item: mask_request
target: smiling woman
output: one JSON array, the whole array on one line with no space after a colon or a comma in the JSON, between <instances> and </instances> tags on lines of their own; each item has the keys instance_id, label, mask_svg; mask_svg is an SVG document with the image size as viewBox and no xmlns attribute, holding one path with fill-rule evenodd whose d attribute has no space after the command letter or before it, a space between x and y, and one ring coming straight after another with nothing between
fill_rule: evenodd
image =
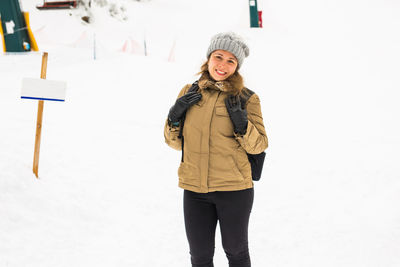
<instances>
[{"instance_id":1,"label":"smiling woman","mask_svg":"<svg viewBox=\"0 0 400 267\"><path fill-rule=\"evenodd\" d=\"M258 96L244 86L242 77L238 71L244 60L249 54L249 49L241 37L232 32L216 34L212 39L207 51L207 59L201 68L199 81L185 86L179 94L175 104L170 109L164 130L165 141L170 147L182 151L182 158L178 173L180 187L184 189L184 212L186 232L189 243L192 266L199 267L213 267L216 225L219 220L224 250L229 261L229 266L246 267L251 266L248 248L248 224L254 196L251 165L246 154L259 154L267 148L268 142L265 130ZM247 101L241 101L246 96Z\"/></svg>"}]
</instances>

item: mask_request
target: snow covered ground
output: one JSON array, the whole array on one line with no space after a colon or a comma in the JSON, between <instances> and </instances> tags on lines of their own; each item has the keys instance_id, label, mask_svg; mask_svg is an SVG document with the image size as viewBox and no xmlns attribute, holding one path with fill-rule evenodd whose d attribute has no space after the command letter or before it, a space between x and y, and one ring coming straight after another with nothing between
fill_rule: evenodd
<instances>
[{"instance_id":1,"label":"snow covered ground","mask_svg":"<svg viewBox=\"0 0 400 267\"><path fill-rule=\"evenodd\" d=\"M139 267L189 266L188 248L183 223L182 190L177 187L180 153L168 148L163 139L163 124L167 113L181 87L197 78L195 74L204 60L210 36L220 31L233 30L243 35L249 43L250 53L241 70L247 85L259 94L270 144L262 180L255 185L255 201L250 224L250 247L253 266L300 267L400 267L400 193L400 109L399 104L400 74L400 4L393 0L352 0L258 1L263 13L264 29L248 29L248 9L246 1L177 0L127 1L112 1L125 7L128 20L122 21L109 17L105 8L93 6L94 24L86 25L78 20L84 11L37 11L34 7L40 0L22 0L23 10L30 11L31 25L41 50L49 52L47 79L68 81L66 103L45 102L39 171L40 180L35 178L32 168L37 102L19 99L22 77L40 78L41 52L18 55L0 55L0 267L98 266ZM218 234L214 265L227 266ZM92 48L96 42L96 61ZM144 56L144 42L149 56Z\"/></svg>"}]
</instances>

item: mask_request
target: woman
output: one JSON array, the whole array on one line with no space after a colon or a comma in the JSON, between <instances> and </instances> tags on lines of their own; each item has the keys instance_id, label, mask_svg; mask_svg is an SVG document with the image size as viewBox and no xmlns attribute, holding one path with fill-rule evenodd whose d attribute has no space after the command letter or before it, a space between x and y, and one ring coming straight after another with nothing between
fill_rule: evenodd
<instances>
[{"instance_id":1,"label":"woman","mask_svg":"<svg viewBox=\"0 0 400 267\"><path fill-rule=\"evenodd\" d=\"M241 37L231 32L214 35L207 52L207 61L202 65L198 83L186 85L180 92L175 104L170 109L164 131L165 141L170 147L182 151L182 160L178 171L180 187L184 189L184 213L186 233L189 242L192 267L208 267L213 265L216 225L219 220L223 247L231 267L250 267L250 260L248 248L248 224L254 196L251 167L246 153L259 154L267 148L268 142L263 122L259 98L255 93L244 87L243 80L238 71L250 50Z\"/></svg>"}]
</instances>

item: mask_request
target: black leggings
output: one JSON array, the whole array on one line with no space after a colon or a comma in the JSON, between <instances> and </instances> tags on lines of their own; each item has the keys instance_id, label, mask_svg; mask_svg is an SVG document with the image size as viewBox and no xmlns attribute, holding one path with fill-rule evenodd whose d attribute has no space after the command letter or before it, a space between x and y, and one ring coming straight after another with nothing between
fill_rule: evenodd
<instances>
[{"instance_id":1,"label":"black leggings","mask_svg":"<svg viewBox=\"0 0 400 267\"><path fill-rule=\"evenodd\" d=\"M229 262L229 267L251 267L248 245L248 228L249 218L252 207L254 195L254 190L251 188L246 190L234 191L222 191L207 193L197 193L186 190L184 192L184 213L186 233L189 242L192 267L213 267L213 260L215 244L215 234L217 222L219 220L223 247Z\"/></svg>"}]
</instances>

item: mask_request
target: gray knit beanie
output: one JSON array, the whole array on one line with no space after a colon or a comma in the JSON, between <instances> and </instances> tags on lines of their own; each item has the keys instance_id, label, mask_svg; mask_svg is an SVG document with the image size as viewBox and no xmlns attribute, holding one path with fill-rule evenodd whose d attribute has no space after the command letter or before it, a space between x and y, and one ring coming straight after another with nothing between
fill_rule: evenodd
<instances>
[{"instance_id":1,"label":"gray knit beanie","mask_svg":"<svg viewBox=\"0 0 400 267\"><path fill-rule=\"evenodd\" d=\"M249 49L243 39L238 35L232 32L225 32L223 33L219 33L212 37L210 45L207 51L207 58L216 50L223 50L227 51L231 53L235 56L238 61L238 70L243 62L244 58L249 55Z\"/></svg>"}]
</instances>

